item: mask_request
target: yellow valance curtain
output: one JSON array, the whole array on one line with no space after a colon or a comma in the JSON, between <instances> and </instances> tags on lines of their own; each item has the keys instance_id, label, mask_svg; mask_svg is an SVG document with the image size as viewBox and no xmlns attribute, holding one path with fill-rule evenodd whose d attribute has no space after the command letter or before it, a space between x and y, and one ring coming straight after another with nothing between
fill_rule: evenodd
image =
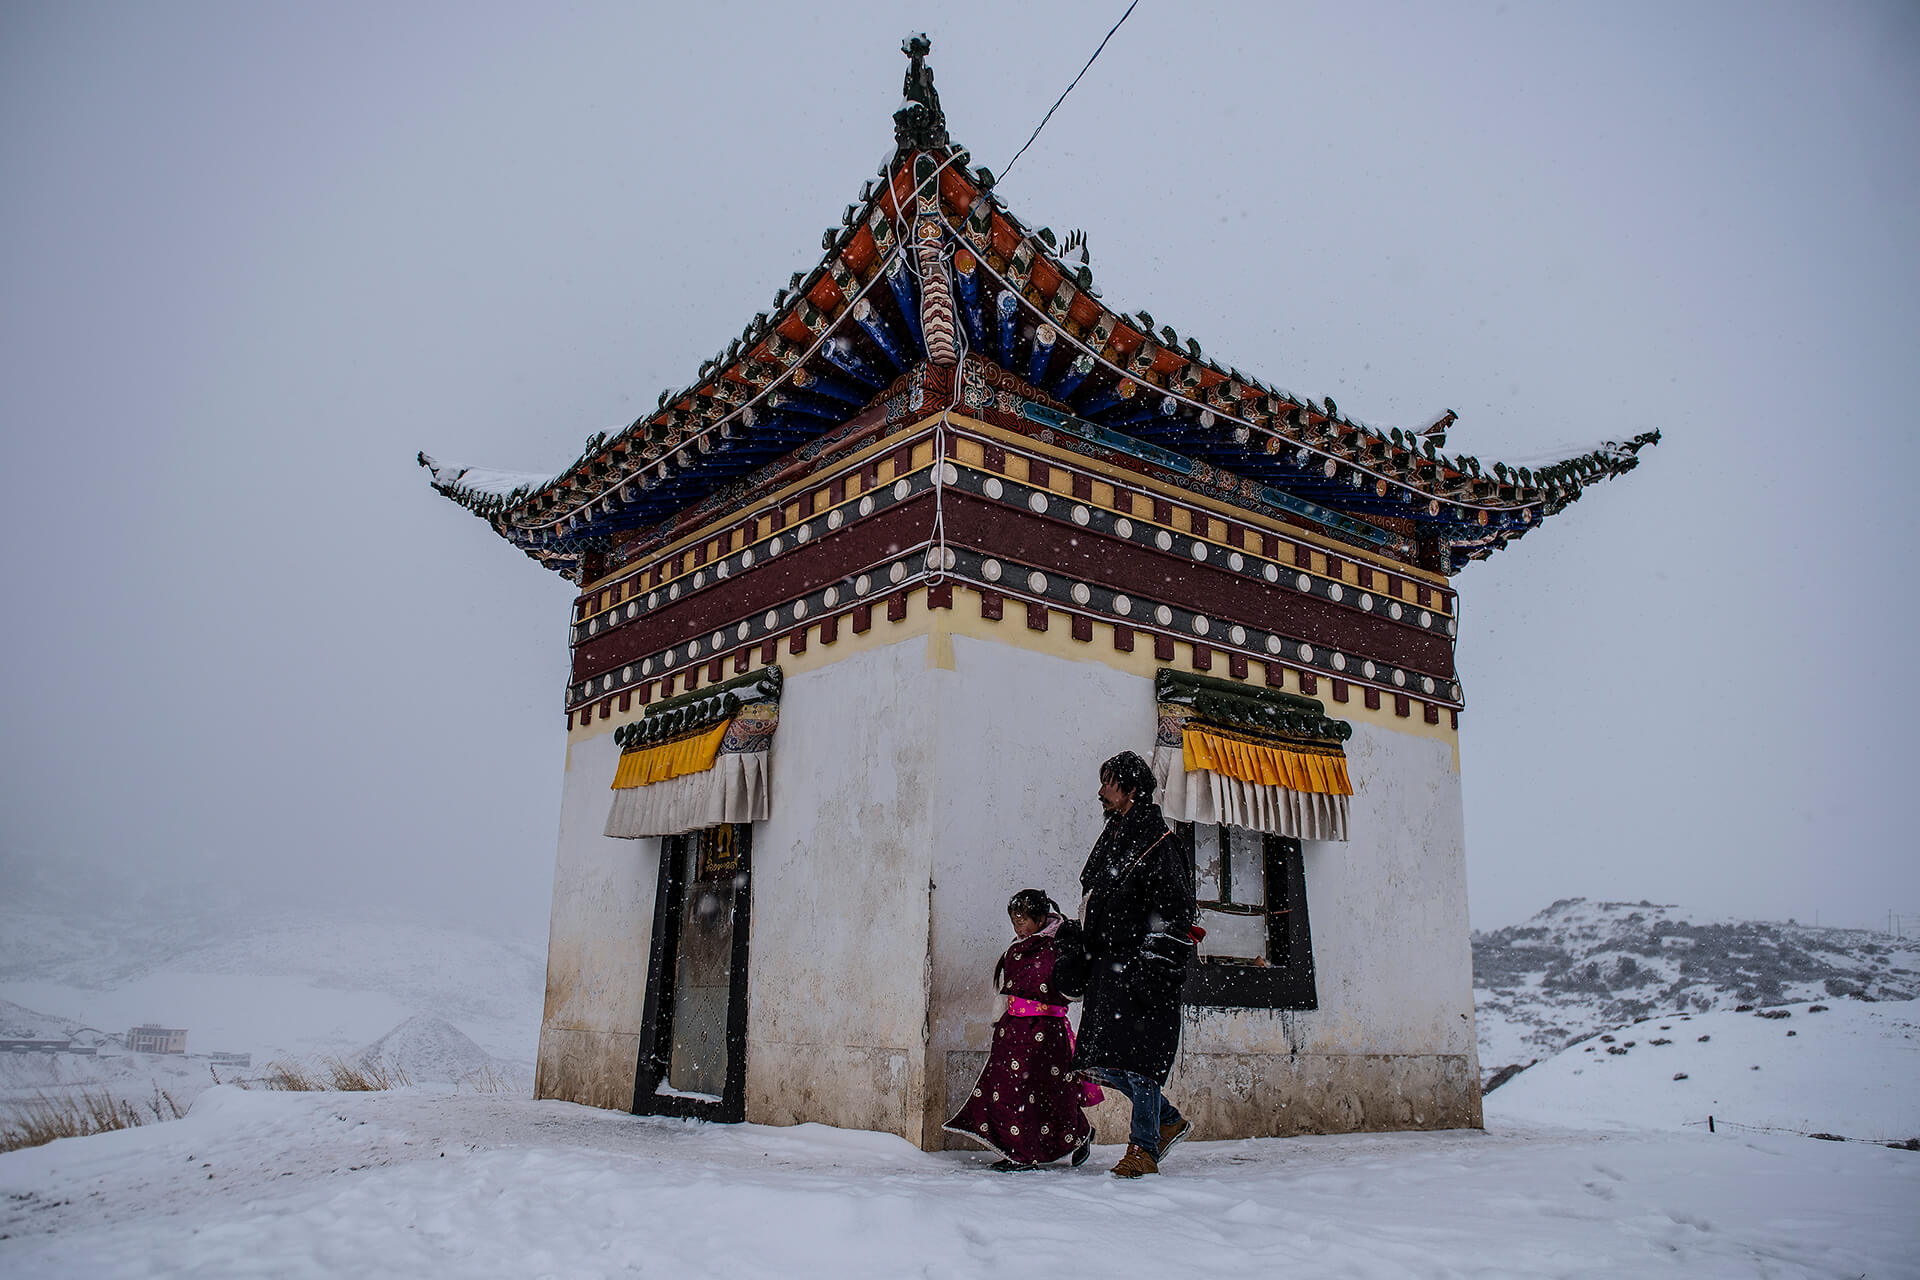
<instances>
[{"instance_id":1,"label":"yellow valance curtain","mask_svg":"<svg viewBox=\"0 0 1920 1280\"><path fill-rule=\"evenodd\" d=\"M1186 771L1205 770L1257 785L1282 787L1297 792L1349 796L1353 794L1343 751L1339 747L1325 748L1304 744L1283 744L1189 722L1180 732Z\"/></svg>"},{"instance_id":2,"label":"yellow valance curtain","mask_svg":"<svg viewBox=\"0 0 1920 1280\"><path fill-rule=\"evenodd\" d=\"M689 774L704 772L713 767L722 741L734 721L730 716L708 728L665 741L626 751L621 755L612 788L621 790L644 786Z\"/></svg>"},{"instance_id":3,"label":"yellow valance curtain","mask_svg":"<svg viewBox=\"0 0 1920 1280\"><path fill-rule=\"evenodd\" d=\"M1168 820L1233 826L1307 840L1347 840L1350 799L1354 793L1343 744L1353 733L1350 725L1326 715L1323 704L1310 699L1197 674L1164 669L1155 676L1159 721L1151 765L1160 788L1160 805Z\"/></svg>"},{"instance_id":4,"label":"yellow valance curtain","mask_svg":"<svg viewBox=\"0 0 1920 1280\"><path fill-rule=\"evenodd\" d=\"M654 705L641 718L615 730L614 739L621 749L611 786L613 795L603 833L616 838L641 838L679 834L719 824L764 821L770 816L772 744L778 724L783 675L777 665Z\"/></svg>"}]
</instances>

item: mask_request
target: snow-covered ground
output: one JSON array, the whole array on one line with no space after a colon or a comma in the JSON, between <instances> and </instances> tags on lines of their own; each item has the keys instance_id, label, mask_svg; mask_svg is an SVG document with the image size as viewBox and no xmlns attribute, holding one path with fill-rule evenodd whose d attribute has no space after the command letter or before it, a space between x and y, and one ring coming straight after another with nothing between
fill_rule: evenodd
<instances>
[{"instance_id":1,"label":"snow-covered ground","mask_svg":"<svg viewBox=\"0 0 1920 1280\"><path fill-rule=\"evenodd\" d=\"M1881 1003L1840 1000L1743 1012L1728 1011L1651 1019L1588 1039L1518 1074L1484 1098L1489 1120L1669 1129L1704 1125L1710 1114L1719 1123L1883 1141L1920 1137L1920 1001Z\"/></svg>"},{"instance_id":2,"label":"snow-covered ground","mask_svg":"<svg viewBox=\"0 0 1920 1280\"><path fill-rule=\"evenodd\" d=\"M808 1126L783 1129L632 1117L560 1103L415 1091L368 1095L257 1094L225 1088L204 1093L186 1120L0 1155L0 1272L25 1276L481 1276L946 1277L1183 1275L1204 1276L1892 1276L1920 1274L1920 1153L1768 1135L1585 1132L1498 1123L1488 1131L1186 1143L1158 1177L1125 1184L1105 1175L1120 1148L1100 1147L1087 1168L1008 1176L987 1172L984 1155L918 1152L897 1138Z\"/></svg>"}]
</instances>

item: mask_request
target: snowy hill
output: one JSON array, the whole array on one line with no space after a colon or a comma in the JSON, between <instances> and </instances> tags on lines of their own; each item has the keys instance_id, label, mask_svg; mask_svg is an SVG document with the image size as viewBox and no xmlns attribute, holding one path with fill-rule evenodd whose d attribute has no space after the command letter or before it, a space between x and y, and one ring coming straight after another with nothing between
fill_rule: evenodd
<instances>
[{"instance_id":1,"label":"snowy hill","mask_svg":"<svg viewBox=\"0 0 1920 1280\"><path fill-rule=\"evenodd\" d=\"M356 1060L417 1084L427 1082L455 1083L481 1076L496 1066L495 1060L455 1026L441 1018L424 1014L411 1017L356 1054Z\"/></svg>"},{"instance_id":2,"label":"snowy hill","mask_svg":"<svg viewBox=\"0 0 1920 1280\"><path fill-rule=\"evenodd\" d=\"M1920 1137L1920 1090L1915 1087L1920 1061L1920 1002L1836 1001L1655 1017L1588 1038L1520 1073L1485 1098L1489 1126L1514 1122L1605 1127L1662 1128L1704 1127L1708 1115L1735 1131L1768 1130L1890 1143Z\"/></svg>"},{"instance_id":3,"label":"snowy hill","mask_svg":"<svg viewBox=\"0 0 1920 1280\"><path fill-rule=\"evenodd\" d=\"M1473 934L1476 1014L1482 1071L1488 1078L1504 1066L1548 1058L1583 1037L1659 1015L1837 1000L1900 1001L1920 998L1920 943L1870 931L1704 917L1667 904L1598 902L1575 897L1556 902L1522 925Z\"/></svg>"},{"instance_id":4,"label":"snowy hill","mask_svg":"<svg viewBox=\"0 0 1920 1280\"><path fill-rule=\"evenodd\" d=\"M137 908L80 911L57 899L41 896L0 906L0 1021L10 1034L59 1037L83 1025L117 1036L135 1024L154 1022L187 1030L187 1055L130 1054L108 1041L97 1056L33 1053L0 1056L0 1106L92 1088L138 1103L162 1090L184 1105L219 1080L256 1076L272 1060L354 1059L373 1053L417 1082L484 1082L485 1087L529 1088L544 992L544 945L539 939L501 939L406 919L265 916L164 909L145 918ZM205 1056L214 1051L251 1055L251 1068L216 1065Z\"/></svg>"}]
</instances>

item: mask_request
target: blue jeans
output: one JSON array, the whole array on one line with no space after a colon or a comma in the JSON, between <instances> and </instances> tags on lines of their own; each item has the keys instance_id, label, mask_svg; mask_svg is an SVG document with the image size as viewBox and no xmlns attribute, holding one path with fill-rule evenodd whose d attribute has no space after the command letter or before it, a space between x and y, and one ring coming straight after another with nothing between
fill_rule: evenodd
<instances>
[{"instance_id":1,"label":"blue jeans","mask_svg":"<svg viewBox=\"0 0 1920 1280\"><path fill-rule=\"evenodd\" d=\"M1159 1152L1161 1126L1180 1123L1184 1117L1164 1095L1158 1082L1154 1079L1133 1073L1104 1068L1095 1068L1087 1073L1102 1085L1116 1090L1130 1099L1132 1106L1130 1142L1157 1157Z\"/></svg>"}]
</instances>

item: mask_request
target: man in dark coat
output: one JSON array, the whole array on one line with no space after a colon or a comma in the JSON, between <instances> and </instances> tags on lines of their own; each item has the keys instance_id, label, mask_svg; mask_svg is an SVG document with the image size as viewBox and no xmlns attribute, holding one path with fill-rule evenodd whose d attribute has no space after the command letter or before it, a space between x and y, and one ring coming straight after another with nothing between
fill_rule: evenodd
<instances>
[{"instance_id":1,"label":"man in dark coat","mask_svg":"<svg viewBox=\"0 0 1920 1280\"><path fill-rule=\"evenodd\" d=\"M1162 1093L1177 1053L1181 1028L1181 998L1186 966L1194 950L1190 932L1196 917L1193 884L1180 848L1152 799L1155 783L1149 764L1134 752L1124 752L1102 765L1100 795L1107 822L1082 871L1084 935L1090 969L1074 1066L1077 1071L1128 1096L1133 1104L1128 1152L1111 1172L1123 1178L1158 1172L1158 1162L1193 1126Z\"/></svg>"}]
</instances>

